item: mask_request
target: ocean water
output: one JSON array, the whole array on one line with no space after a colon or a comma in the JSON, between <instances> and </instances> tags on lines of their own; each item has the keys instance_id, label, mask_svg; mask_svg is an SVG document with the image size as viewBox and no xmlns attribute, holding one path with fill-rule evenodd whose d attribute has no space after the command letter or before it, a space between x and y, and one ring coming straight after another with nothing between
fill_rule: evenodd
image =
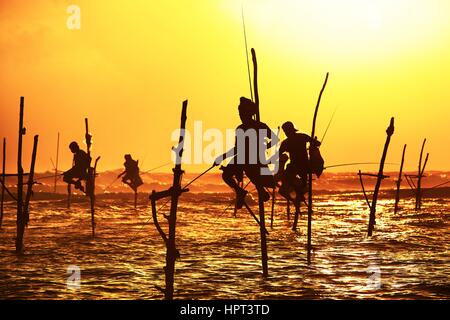
<instances>
[{"instance_id":1,"label":"ocean water","mask_svg":"<svg viewBox=\"0 0 450 320\"><path fill-rule=\"evenodd\" d=\"M306 246L307 213L303 206L297 232L290 230L293 217L288 221L285 202L280 200L275 207L273 228L270 228L270 203L266 205L266 223L268 231L269 278L263 279L261 269L259 227L244 207L234 218L231 194L188 193L181 196L178 210L177 245L182 257L176 262L175 299L424 299L450 299L450 206L448 198L426 198L421 211L415 212L413 199L401 200L401 211L394 216L392 199L380 199L377 209L377 222L373 237L367 238L368 209L360 193L341 193L316 195L312 227L313 249L311 263L307 263ZM91 237L89 202L81 198L73 203L71 209L67 209L64 198L32 201L30 222L25 234L25 251L23 255L14 254L15 222L15 207L13 202L6 203L3 227L0 231L0 299L159 299L164 298L156 286L164 287L165 247L152 221L147 195L140 194L138 208L134 209L131 197L98 198L96 213L96 238ZM80 287L74 288L67 285L68 269L71 264L80 267ZM165 220L160 214L160 220L166 229ZM256 213L257 206L253 201L252 206ZM169 205L159 213L167 212Z\"/></svg>"}]
</instances>

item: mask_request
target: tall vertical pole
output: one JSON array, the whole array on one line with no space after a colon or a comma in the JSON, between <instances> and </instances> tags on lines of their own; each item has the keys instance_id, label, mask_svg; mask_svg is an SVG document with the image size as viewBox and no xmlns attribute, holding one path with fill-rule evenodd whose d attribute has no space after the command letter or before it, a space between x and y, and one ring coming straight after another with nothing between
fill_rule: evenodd
<instances>
[{"instance_id":1,"label":"tall vertical pole","mask_svg":"<svg viewBox=\"0 0 450 320\"><path fill-rule=\"evenodd\" d=\"M313 193L312 184L312 176L313 174L310 169L308 176L308 214L307 237L307 258L308 264L311 259L312 239L311 241L312 235L312 221L313 205L312 196L313 198L312 191ZM329 73L327 72L322 88L319 95L315 109L312 126L312 130L311 137L313 140L315 137L315 132L316 120L319 106L322 95L327 83Z\"/></svg>"},{"instance_id":2,"label":"tall vertical pole","mask_svg":"<svg viewBox=\"0 0 450 320\"><path fill-rule=\"evenodd\" d=\"M6 182L5 180L6 176L5 172L6 160L6 138L3 138L3 147L2 166L2 183L3 181L1 195L0 216L0 227L1 229L4 211L4 196L5 188L4 186Z\"/></svg>"},{"instance_id":3,"label":"tall vertical pole","mask_svg":"<svg viewBox=\"0 0 450 320\"><path fill-rule=\"evenodd\" d=\"M392 117L390 121L390 124L386 131L387 136L383 151L382 157L380 163L377 179L373 195L372 203L370 209L370 213L368 231L368 236L372 236L373 230L375 225L376 211L377 200L380 187L384 176L383 175L384 166L391 137L394 132L394 118Z\"/></svg>"},{"instance_id":4,"label":"tall vertical pole","mask_svg":"<svg viewBox=\"0 0 450 320\"><path fill-rule=\"evenodd\" d=\"M424 139L423 142L421 149L418 167L418 177L417 184L416 197L415 210L420 210L421 205L422 189L421 191L422 172L422 160L424 148L426 141L426 139Z\"/></svg>"},{"instance_id":5,"label":"tall vertical pole","mask_svg":"<svg viewBox=\"0 0 450 320\"><path fill-rule=\"evenodd\" d=\"M183 171L181 168L181 163L185 140L185 131L187 116L187 109L188 101L186 100L182 104L182 109L180 125L180 133L178 149L177 148L176 163L173 172L173 181L172 188L170 214L168 219L169 225L169 236L166 244L167 248L166 257L166 275L165 300L173 300L174 284L175 262L178 255L178 252L176 248L176 227L177 213L178 199L182 191L181 182Z\"/></svg>"},{"instance_id":6,"label":"tall vertical pole","mask_svg":"<svg viewBox=\"0 0 450 320\"><path fill-rule=\"evenodd\" d=\"M290 202L287 198L286 202L287 212L287 220L290 221Z\"/></svg>"},{"instance_id":7,"label":"tall vertical pole","mask_svg":"<svg viewBox=\"0 0 450 320\"><path fill-rule=\"evenodd\" d=\"M70 182L67 186L68 197L67 200L67 209L70 209L71 205L71 186Z\"/></svg>"},{"instance_id":8,"label":"tall vertical pole","mask_svg":"<svg viewBox=\"0 0 450 320\"><path fill-rule=\"evenodd\" d=\"M263 276L266 277L268 276L268 263L267 244L265 222L264 202L260 191L258 190L258 201L259 205L260 227L261 253ZM256 53L253 47L251 50L253 66L254 66L254 74L253 79L254 87L253 85L255 101L254 102L256 106L256 120L259 124L260 120L260 106L258 88L258 69ZM263 186L258 186L259 189L263 189ZM257 151L259 156L259 145Z\"/></svg>"},{"instance_id":9,"label":"tall vertical pole","mask_svg":"<svg viewBox=\"0 0 450 320\"><path fill-rule=\"evenodd\" d=\"M87 148L87 154L90 162L88 170L88 176L86 186L86 192L90 199L91 215L91 220L92 236L95 237L95 193L94 189L95 177L95 173L91 165L91 156L90 152L92 137L89 132L88 122L88 118L85 118L85 137Z\"/></svg>"},{"instance_id":10,"label":"tall vertical pole","mask_svg":"<svg viewBox=\"0 0 450 320\"><path fill-rule=\"evenodd\" d=\"M54 193L56 193L57 187L58 168L59 154L59 148L60 138L60 134L58 131L57 140L57 145L56 160L55 169L54 186Z\"/></svg>"},{"instance_id":11,"label":"tall vertical pole","mask_svg":"<svg viewBox=\"0 0 450 320\"><path fill-rule=\"evenodd\" d=\"M29 219L29 203L31 199L32 193L32 189L34 182L34 176L36 157L37 153L38 141L38 135L34 135L34 141L32 155L30 170L28 178L28 182L26 196L25 200L23 213L24 217L24 225L28 225Z\"/></svg>"},{"instance_id":12,"label":"tall vertical pole","mask_svg":"<svg viewBox=\"0 0 450 320\"><path fill-rule=\"evenodd\" d=\"M19 123L18 142L18 146L17 169L18 174L17 201L17 211L16 224L17 228L16 243L16 253L21 253L23 250L23 234L24 230L23 203L23 179L22 156L22 137L25 133L25 129L23 125L24 109L24 97L20 97L20 104Z\"/></svg>"},{"instance_id":13,"label":"tall vertical pole","mask_svg":"<svg viewBox=\"0 0 450 320\"><path fill-rule=\"evenodd\" d=\"M399 173L398 179L396 183L397 185L396 193L395 197L394 214L397 213L400 196L400 190L402 178L402 172L404 163L405 153L407 145L405 144L403 148L401 163Z\"/></svg>"}]
</instances>

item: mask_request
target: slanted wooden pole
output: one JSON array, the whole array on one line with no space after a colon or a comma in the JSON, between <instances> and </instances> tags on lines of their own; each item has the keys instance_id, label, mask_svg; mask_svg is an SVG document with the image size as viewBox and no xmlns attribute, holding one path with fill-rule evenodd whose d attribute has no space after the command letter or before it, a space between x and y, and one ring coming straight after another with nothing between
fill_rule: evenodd
<instances>
[{"instance_id":1,"label":"slanted wooden pole","mask_svg":"<svg viewBox=\"0 0 450 320\"><path fill-rule=\"evenodd\" d=\"M376 221L375 222L376 214L376 208L378 195L382 180L385 176L383 174L384 166L391 137L394 132L394 118L392 117L390 121L390 124L386 131L387 136L382 155L381 159L375 187L372 202L370 209L370 212L368 228L368 236L372 236L373 231Z\"/></svg>"},{"instance_id":2,"label":"slanted wooden pole","mask_svg":"<svg viewBox=\"0 0 450 320\"><path fill-rule=\"evenodd\" d=\"M1 195L0 214L0 227L1 229L3 219L4 211L4 196L6 180L5 169L6 171L6 138L3 138L3 147L2 166L2 188Z\"/></svg>"},{"instance_id":3,"label":"slanted wooden pole","mask_svg":"<svg viewBox=\"0 0 450 320\"><path fill-rule=\"evenodd\" d=\"M422 163L423 153L426 141L426 139L424 139L421 150L420 155L418 167L417 185L416 190L416 197L415 210L420 210L421 208L422 194L422 190L421 186L422 180L427 162L428 161L429 153L427 153L425 161L423 166L422 168Z\"/></svg>"},{"instance_id":4,"label":"slanted wooden pole","mask_svg":"<svg viewBox=\"0 0 450 320\"><path fill-rule=\"evenodd\" d=\"M397 213L400 196L400 190L402 179L402 172L404 163L405 153L407 145L405 144L403 148L401 163L400 167L399 174L396 184L397 186L395 198L394 213L394 214Z\"/></svg>"},{"instance_id":5,"label":"slanted wooden pole","mask_svg":"<svg viewBox=\"0 0 450 320\"><path fill-rule=\"evenodd\" d=\"M271 218L270 227L273 228L274 214L276 198L276 190L275 186L272 190L272 199L271 214Z\"/></svg>"},{"instance_id":6,"label":"slanted wooden pole","mask_svg":"<svg viewBox=\"0 0 450 320\"><path fill-rule=\"evenodd\" d=\"M16 224L17 228L16 241L16 253L22 253L23 249L23 238L25 223L24 225L23 208L23 178L22 155L22 137L25 133L25 129L23 125L24 109L24 97L20 97L20 106L19 121L18 144L17 171L18 175L17 188L17 211Z\"/></svg>"},{"instance_id":7,"label":"slanted wooden pole","mask_svg":"<svg viewBox=\"0 0 450 320\"><path fill-rule=\"evenodd\" d=\"M308 174L308 214L307 237L307 256L308 264L311 260L312 240L312 225L313 203L313 197L312 193L313 191L312 184L313 178L313 174L310 169L310 171ZM316 121L318 111L322 95L327 83L329 73L327 72L324 82L319 95L315 109L312 126L311 138L314 139L315 135L315 131ZM296 217L297 215L297 209L296 211Z\"/></svg>"},{"instance_id":8,"label":"slanted wooden pole","mask_svg":"<svg viewBox=\"0 0 450 320\"><path fill-rule=\"evenodd\" d=\"M29 218L29 203L31 199L32 193L32 189L34 182L34 173L36 158L37 153L38 141L39 136L35 134L34 139L34 141L32 155L30 170L28 177L28 181L27 190L24 206L23 215L24 213L24 224L28 226Z\"/></svg>"},{"instance_id":9,"label":"slanted wooden pole","mask_svg":"<svg viewBox=\"0 0 450 320\"><path fill-rule=\"evenodd\" d=\"M55 194L57 190L57 186L58 170L59 152L60 135L59 131L58 133L57 138L57 143L56 158L55 169L54 186L54 192Z\"/></svg>"}]
</instances>

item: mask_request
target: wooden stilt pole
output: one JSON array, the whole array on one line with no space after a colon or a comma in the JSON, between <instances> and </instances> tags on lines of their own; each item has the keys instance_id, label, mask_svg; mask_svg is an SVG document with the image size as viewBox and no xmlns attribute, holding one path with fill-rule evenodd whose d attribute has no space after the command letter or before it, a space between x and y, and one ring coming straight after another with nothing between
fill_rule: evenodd
<instances>
[{"instance_id":1,"label":"wooden stilt pole","mask_svg":"<svg viewBox=\"0 0 450 320\"><path fill-rule=\"evenodd\" d=\"M5 173L6 167L6 138L3 138L3 147L2 166L2 187L1 196L0 215L0 227L1 229L3 219L4 211L4 195L5 189L4 185L6 184L6 177Z\"/></svg>"},{"instance_id":2,"label":"wooden stilt pole","mask_svg":"<svg viewBox=\"0 0 450 320\"><path fill-rule=\"evenodd\" d=\"M60 134L58 131L57 142L57 147L56 158L55 169L54 186L54 193L56 193L57 187L58 168L59 154L59 146L60 138Z\"/></svg>"},{"instance_id":3,"label":"wooden stilt pole","mask_svg":"<svg viewBox=\"0 0 450 320\"><path fill-rule=\"evenodd\" d=\"M17 171L18 172L17 197L17 211L16 224L17 228L16 241L16 253L22 253L23 249L23 238L25 223L24 225L23 208L23 178L22 155L22 137L25 133L25 129L23 125L24 109L24 97L20 97L20 108L19 121L18 144Z\"/></svg>"},{"instance_id":4,"label":"wooden stilt pole","mask_svg":"<svg viewBox=\"0 0 450 320\"><path fill-rule=\"evenodd\" d=\"M402 178L402 172L404 163L405 153L407 145L405 144L403 148L401 163L399 173L398 179L396 183L397 185L396 193L395 197L394 214L397 213L400 196L400 190Z\"/></svg>"},{"instance_id":5,"label":"wooden stilt pole","mask_svg":"<svg viewBox=\"0 0 450 320\"><path fill-rule=\"evenodd\" d=\"M31 164L28 179L27 191L24 206L24 212L23 210L24 218L24 224L28 226L29 218L29 203L31 199L32 193L32 189L34 182L34 172L36 159L38 143L38 135L34 135L34 142L33 147Z\"/></svg>"},{"instance_id":6,"label":"wooden stilt pole","mask_svg":"<svg viewBox=\"0 0 450 320\"><path fill-rule=\"evenodd\" d=\"M262 196L258 194L259 203L260 227L261 250L261 259L262 263L263 277L268 277L268 263L267 242L266 235L265 220L264 203L263 198Z\"/></svg>"},{"instance_id":7,"label":"wooden stilt pole","mask_svg":"<svg viewBox=\"0 0 450 320\"><path fill-rule=\"evenodd\" d=\"M172 186L169 190L158 192L153 191L150 197L152 210L152 215L154 223L161 237L164 241L166 246L166 265L164 269L165 273L165 288L163 289L158 287L159 290L163 292L166 300L172 300L174 293L174 285L175 263L180 254L176 247L176 226L178 199L182 192L188 191L188 189L182 188L181 183L182 176L184 172L181 168L181 163L185 139L185 131L187 116L187 109L188 101L184 100L182 107L180 129L180 135L178 145L174 150L176 157L176 161L173 170L173 182ZM171 197L171 202L170 213L167 217L169 228L168 237L166 234L161 228L157 218L156 201L165 197Z\"/></svg>"},{"instance_id":8,"label":"wooden stilt pole","mask_svg":"<svg viewBox=\"0 0 450 320\"><path fill-rule=\"evenodd\" d=\"M68 184L67 187L68 194L67 203L67 209L70 209L71 205L71 184Z\"/></svg>"},{"instance_id":9,"label":"wooden stilt pole","mask_svg":"<svg viewBox=\"0 0 450 320\"><path fill-rule=\"evenodd\" d=\"M298 221L300 213L300 205L302 204L298 203L299 204L294 203L295 212L294 219L292 227L292 230L295 231L297 230Z\"/></svg>"},{"instance_id":10,"label":"wooden stilt pole","mask_svg":"<svg viewBox=\"0 0 450 320\"><path fill-rule=\"evenodd\" d=\"M290 221L290 201L288 200L286 201L287 213L287 220Z\"/></svg>"},{"instance_id":11,"label":"wooden stilt pole","mask_svg":"<svg viewBox=\"0 0 450 320\"><path fill-rule=\"evenodd\" d=\"M424 139L421 150L420 155L418 167L418 176L416 192L416 200L415 209L416 211L421 209L422 195L422 187L421 189L422 180L427 162L428 161L429 153L427 153L425 161L423 167L422 166L422 161L424 148L426 141L426 139Z\"/></svg>"},{"instance_id":12,"label":"wooden stilt pole","mask_svg":"<svg viewBox=\"0 0 450 320\"><path fill-rule=\"evenodd\" d=\"M259 216L260 214L260 228L261 250L262 267L263 273L263 277L268 277L268 263L267 242L266 235L265 220L264 203L261 193L263 189L263 186L257 186L258 189ZM252 60L254 69L253 82L254 96L255 100L254 102L256 106L256 122L260 123L260 105L258 87L258 67L255 49L253 47L251 50Z\"/></svg>"},{"instance_id":13,"label":"wooden stilt pole","mask_svg":"<svg viewBox=\"0 0 450 320\"><path fill-rule=\"evenodd\" d=\"M237 215L237 210L238 212L237 205L237 197L236 197L234 205L234 211L233 215L236 219ZM243 185L243 180L242 182L238 182L239 185L242 189Z\"/></svg>"},{"instance_id":14,"label":"wooden stilt pole","mask_svg":"<svg viewBox=\"0 0 450 320\"><path fill-rule=\"evenodd\" d=\"M307 236L307 259L309 264L311 260L312 240L312 225L313 203L313 196L312 194L313 190L312 185L313 177L313 173L309 171L308 178L308 213ZM311 138L314 139L315 137L315 132L316 120L319 107L321 98L324 90L326 86L329 74L327 73L323 85L319 94L318 100L315 109L312 126Z\"/></svg>"},{"instance_id":15,"label":"wooden stilt pole","mask_svg":"<svg viewBox=\"0 0 450 320\"><path fill-rule=\"evenodd\" d=\"M381 159L375 187L371 206L370 209L370 213L368 229L368 236L372 236L373 230L375 225L376 213L376 207L378 195L382 180L385 176L383 174L384 166L391 137L394 132L394 118L392 117L390 121L390 124L386 131L387 136Z\"/></svg>"},{"instance_id":16,"label":"wooden stilt pole","mask_svg":"<svg viewBox=\"0 0 450 320\"><path fill-rule=\"evenodd\" d=\"M134 209L138 208L137 207L137 203L138 193L137 189L134 189Z\"/></svg>"},{"instance_id":17,"label":"wooden stilt pole","mask_svg":"<svg viewBox=\"0 0 450 320\"><path fill-rule=\"evenodd\" d=\"M88 177L86 183L86 194L89 196L90 200L91 216L91 220L92 236L95 237L95 225L96 227L95 218L95 182L96 168L99 157L98 157L95 162L94 168L90 163L88 170ZM92 137L89 132L88 120L89 119L85 118L85 137L87 148L87 154L89 159L91 159L91 155L90 150L92 141Z\"/></svg>"},{"instance_id":18,"label":"wooden stilt pole","mask_svg":"<svg viewBox=\"0 0 450 320\"><path fill-rule=\"evenodd\" d=\"M276 188L274 187L272 191L272 201L271 214L271 218L270 227L273 228L274 214L275 205L276 199Z\"/></svg>"}]
</instances>

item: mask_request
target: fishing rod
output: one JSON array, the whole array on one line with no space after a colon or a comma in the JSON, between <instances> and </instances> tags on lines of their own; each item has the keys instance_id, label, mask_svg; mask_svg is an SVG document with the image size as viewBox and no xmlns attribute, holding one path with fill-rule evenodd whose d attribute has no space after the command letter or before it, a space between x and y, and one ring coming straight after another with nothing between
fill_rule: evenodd
<instances>
[{"instance_id":1,"label":"fishing rod","mask_svg":"<svg viewBox=\"0 0 450 320\"><path fill-rule=\"evenodd\" d=\"M244 39L246 56L246 60L248 75L249 84L251 96L251 100L254 101L252 84L250 70L249 60L248 49L246 31L244 13L244 9L243 4L242 2L241 9L242 20Z\"/></svg>"},{"instance_id":2,"label":"fishing rod","mask_svg":"<svg viewBox=\"0 0 450 320\"><path fill-rule=\"evenodd\" d=\"M156 170L165 166L172 163L173 162L169 162L164 164L150 169L146 171L142 172L142 174L148 173L152 171ZM115 178L103 191L104 192L111 187L114 183L118 181L118 179L122 176L119 176Z\"/></svg>"},{"instance_id":3,"label":"fishing rod","mask_svg":"<svg viewBox=\"0 0 450 320\"><path fill-rule=\"evenodd\" d=\"M338 108L337 106L335 110L334 110L330 120L328 124L321 140L320 141L322 145L324 140L324 139L326 135L331 124L335 114Z\"/></svg>"},{"instance_id":4,"label":"fishing rod","mask_svg":"<svg viewBox=\"0 0 450 320\"><path fill-rule=\"evenodd\" d=\"M158 169L168 165L173 163L172 162L172 161L165 163L161 165L150 169L146 171L142 172L142 174L148 173L150 172Z\"/></svg>"},{"instance_id":5,"label":"fishing rod","mask_svg":"<svg viewBox=\"0 0 450 320\"><path fill-rule=\"evenodd\" d=\"M327 166L323 168L325 169L337 167L346 166L360 165L373 164L379 164L379 162L359 162L357 163L349 163L333 165ZM393 165L398 165L398 163L386 163L384 164Z\"/></svg>"}]
</instances>

